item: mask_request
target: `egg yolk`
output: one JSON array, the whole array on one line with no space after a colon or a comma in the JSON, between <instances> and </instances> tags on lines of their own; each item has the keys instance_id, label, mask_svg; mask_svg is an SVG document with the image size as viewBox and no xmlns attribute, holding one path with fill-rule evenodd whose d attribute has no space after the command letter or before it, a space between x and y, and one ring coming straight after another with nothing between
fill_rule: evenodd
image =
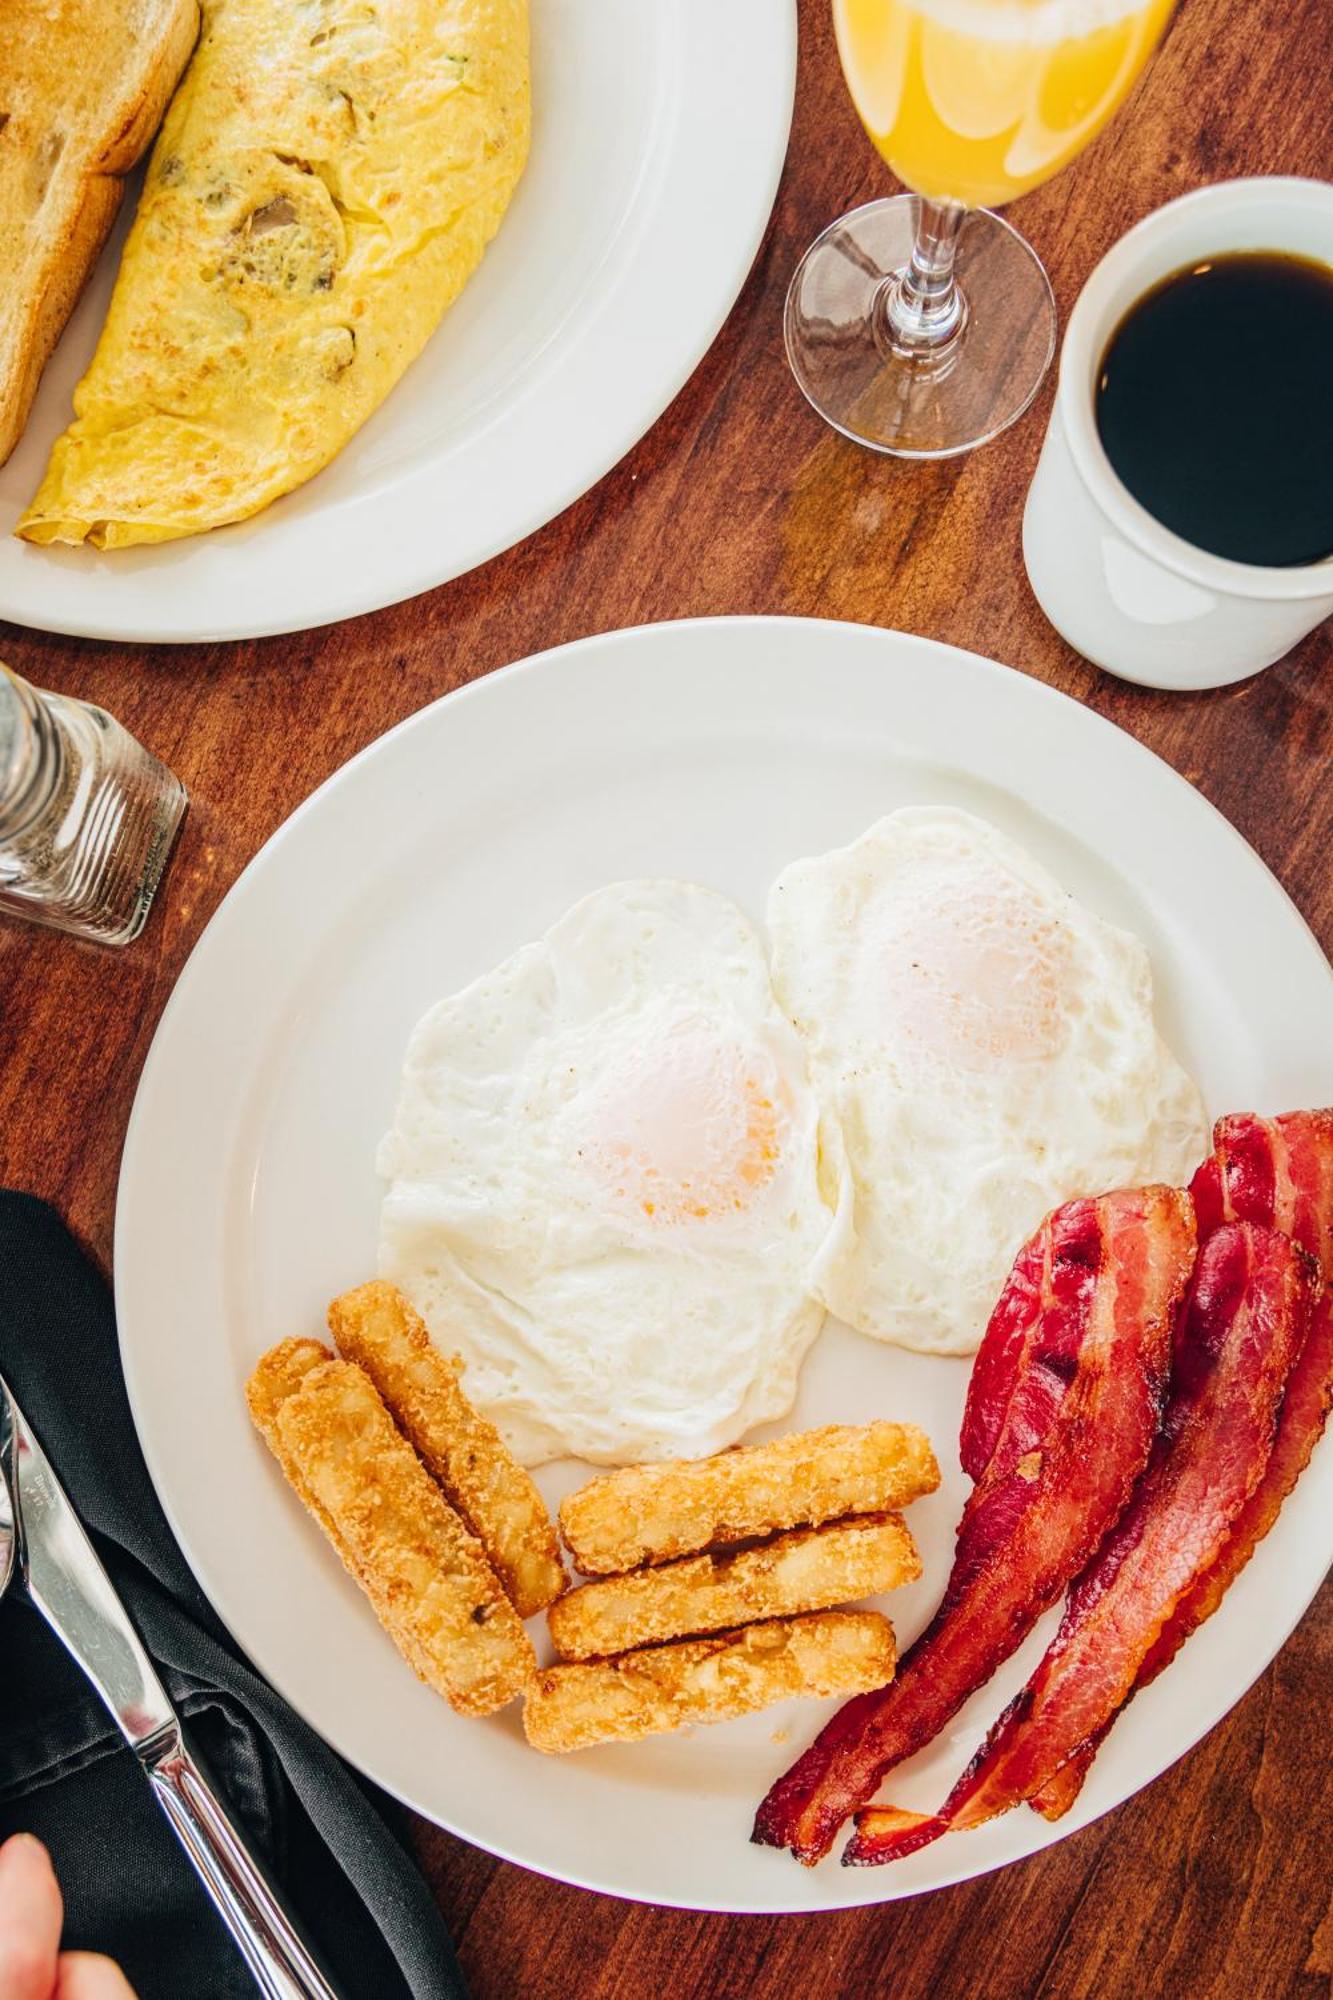
<instances>
[{"instance_id":1,"label":"egg yolk","mask_svg":"<svg viewBox=\"0 0 1333 2000\"><path fill-rule=\"evenodd\" d=\"M950 1066L978 1072L1004 1062L1036 1062L1058 1056L1066 1038L1061 996L1066 941L1057 919L1033 904L1008 876L990 871L919 885L911 897L897 897L878 915L878 989L898 1037Z\"/></svg>"},{"instance_id":2,"label":"egg yolk","mask_svg":"<svg viewBox=\"0 0 1333 2000\"><path fill-rule=\"evenodd\" d=\"M577 1153L582 1169L613 1202L658 1225L687 1224L743 1212L775 1173L781 1153L783 1118L776 1081L759 1080L741 1049L685 1029L614 1058L581 1100Z\"/></svg>"}]
</instances>

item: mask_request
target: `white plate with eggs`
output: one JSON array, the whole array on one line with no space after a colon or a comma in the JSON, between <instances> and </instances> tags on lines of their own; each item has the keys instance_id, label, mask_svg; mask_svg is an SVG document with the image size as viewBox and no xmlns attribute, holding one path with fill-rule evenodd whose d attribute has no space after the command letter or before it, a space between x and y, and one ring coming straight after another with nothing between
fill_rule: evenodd
<instances>
[{"instance_id":1,"label":"white plate with eggs","mask_svg":"<svg viewBox=\"0 0 1333 2000\"><path fill-rule=\"evenodd\" d=\"M639 1108L630 1152L665 1177L667 1219L698 1196L696 1162L661 1155L693 1080L712 1103L714 1073L690 1057L665 1085L633 1089L634 1019L715 1016L725 993L736 1046L768 1050L770 1082L734 1125L736 1160L768 1157L766 1113L790 1068L790 1126L814 1159L802 1063L763 979L764 916L782 875L777 965L821 1098L857 1129L845 1095L859 1064L816 1029L830 998L873 989L877 954L857 946L856 889L869 861L837 855L889 813L935 842L939 866L1021 883L1010 843L1025 855L1033 892L999 928L983 909L964 972L1009 996L980 1024L961 989L942 1035L937 993L898 993L931 1086L908 1121L843 1150L823 1131L817 1192L798 1177L786 1191L801 1283L761 1256L787 1343L772 1368L716 1369L701 1338L663 1405L698 1380L704 1444L775 1408L789 1354L804 1352L794 1408L747 1435L882 1416L920 1423L937 1446L944 1484L906 1516L924 1559L923 1580L883 1601L905 1647L940 1595L966 1486L955 1453L969 1359L941 1351L969 1296L952 1239L974 1260L1002 1209L986 1191L984 1161L1041 1113L1040 1155L1081 1143L1081 1097L1113 1071L1101 1143L1143 1144L1134 1104L1157 1105L1154 1146L1192 1148L1197 1105L1155 1035L1198 1083L1206 1116L1333 1102L1333 974L1297 911L1242 839L1188 784L1124 733L1036 681L980 658L895 632L811 621L736 618L655 626L586 640L492 675L414 716L348 764L293 816L242 875L201 938L166 1009L142 1078L124 1155L116 1230L116 1292L125 1370L149 1469L187 1557L239 1644L340 1753L418 1812L498 1854L573 1883L658 1903L741 1911L801 1911L874 1903L976 1875L1049 1845L1131 1795L1200 1738L1260 1674L1315 1593L1333 1551L1333 1454L1327 1441L1219 1613L1117 1723L1073 1812L1055 1826L1022 1809L881 1870L807 1869L748 1840L755 1805L832 1708L796 1701L734 1723L548 1759L526 1746L516 1706L485 1722L458 1718L410 1674L250 1429L241 1384L260 1351L289 1334L321 1332L326 1301L376 1271L385 1168L458 1194L458 1162L383 1142L404 1124L404 1058L418 1023L449 996L474 996L424 1054L451 1073L510 1079L461 1211L481 1220L450 1239L469 1281L489 1268L497 1298L530 1282L516 1184L542 1191L548 1249L599 1178L615 1202L638 1197L599 1149L626 1095ZM588 1057L588 1086L543 1106L521 1061L554 1003L528 951L584 899L622 881L695 884L631 908L565 932L559 1019ZM924 1810L937 1802L1050 1637L1055 1613L931 1747L894 1776L893 1803ZM1094 1034L1055 1037L1070 1066L1044 1064L1041 1107L1004 1082L973 1091L976 1048L1040 1059L1051 1009L1096 1017ZM736 1210L691 1326L721 1340L748 1301L755 1246ZM1048 876L1077 900L1076 942L1016 984L1007 953L1043 936ZM809 1312L810 1273L853 1310L901 1310L924 1351L908 1351ZM603 1424L662 1417L623 1385L653 1375L654 1328L638 1328L620 1387L590 1390ZM632 1298L651 1315L650 1257L597 1266L590 1295L611 1330ZM897 1189L861 1232L879 1246L868 1271L844 1253L838 1206ZM954 1160L958 1195L922 1208L908 1273L893 1218ZM1114 930L1139 939L1152 974L1154 1037L1143 1039L1142 956L1114 945ZM567 1458L538 1475L552 1502L589 1474ZM515 1213L500 1228L478 1195L486 1180ZM568 1170L530 1172L538 1136ZM913 894L897 904L899 929L936 899Z\"/></svg>"}]
</instances>

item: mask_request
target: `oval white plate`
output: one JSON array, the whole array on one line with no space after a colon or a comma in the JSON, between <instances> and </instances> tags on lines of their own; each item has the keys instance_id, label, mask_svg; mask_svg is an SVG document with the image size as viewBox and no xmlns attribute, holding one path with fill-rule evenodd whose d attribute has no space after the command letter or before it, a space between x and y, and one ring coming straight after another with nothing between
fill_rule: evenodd
<instances>
[{"instance_id":1,"label":"oval white plate","mask_svg":"<svg viewBox=\"0 0 1333 2000\"><path fill-rule=\"evenodd\" d=\"M522 540L592 486L651 426L710 346L749 272L772 207L788 139L795 77L796 0L532 0L534 124L531 160L503 225L479 270L407 377L328 469L251 521L159 547L114 553L29 547L10 532L37 483L100 331L134 197L49 367L22 442L0 474L0 617L41 629L122 640L179 641L249 637L316 626L398 601L444 582Z\"/></svg>"},{"instance_id":2,"label":"oval white plate","mask_svg":"<svg viewBox=\"0 0 1333 2000\"><path fill-rule=\"evenodd\" d=\"M1333 1102L1333 975L1298 913L1254 854L1196 791L1127 735L1036 681L972 655L884 630L810 621L738 619L660 625L584 641L491 676L416 715L351 762L294 815L242 875L202 937L169 1002L143 1075L123 1159L116 1238L117 1298L125 1369L148 1464L188 1559L238 1641L314 1726L359 1767L420 1812L495 1852L572 1882L655 1902L737 1910L810 1910L893 1898L975 1874L1043 1847L1128 1796L1199 1738L1256 1678L1316 1591L1333 1543L1333 1455L1327 1442L1222 1611L1118 1724L1075 1811L1055 1829L1025 1809L883 1870L804 1869L747 1839L755 1803L831 1709L801 1701L734 1724L551 1760L526 1748L516 1708L483 1724L458 1719L405 1668L249 1427L240 1385L261 1349L290 1333L319 1333L327 1299L373 1272L378 1199L372 1152L389 1118L407 1032L427 1005L537 934L574 898L618 875L668 874L712 884L761 917L768 881L789 858L847 841L878 815L906 802L951 801L985 813L1022 840L1094 909L1145 938L1156 970L1162 1027L1202 1082L1210 1112ZM964 1489L954 1452L968 1363L898 1353L830 1324L807 1362L793 1425L890 1415L923 1423L945 1464L945 1487L909 1513L926 1564L923 1583L886 1602L905 1644L941 1592ZM891 1788L906 1806L934 1805L1043 1644L1054 1617ZM541 1475L550 1498L581 1477L568 1464Z\"/></svg>"}]
</instances>

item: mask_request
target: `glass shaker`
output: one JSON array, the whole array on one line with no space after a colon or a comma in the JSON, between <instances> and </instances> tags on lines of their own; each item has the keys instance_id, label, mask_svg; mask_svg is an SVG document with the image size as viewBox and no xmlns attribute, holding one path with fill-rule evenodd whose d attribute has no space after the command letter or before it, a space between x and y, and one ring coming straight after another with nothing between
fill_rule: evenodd
<instances>
[{"instance_id":1,"label":"glass shaker","mask_svg":"<svg viewBox=\"0 0 1333 2000\"><path fill-rule=\"evenodd\" d=\"M106 944L126 944L141 932L188 801L184 786L110 715L90 703L33 688L0 662L0 911Z\"/></svg>"}]
</instances>

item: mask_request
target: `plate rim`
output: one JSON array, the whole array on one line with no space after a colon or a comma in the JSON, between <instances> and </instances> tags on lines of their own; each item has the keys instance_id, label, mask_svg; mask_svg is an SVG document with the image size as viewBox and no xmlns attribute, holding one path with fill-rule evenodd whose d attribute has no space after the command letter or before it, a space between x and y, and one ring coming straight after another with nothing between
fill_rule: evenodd
<instances>
[{"instance_id":1,"label":"plate rim","mask_svg":"<svg viewBox=\"0 0 1333 2000\"><path fill-rule=\"evenodd\" d=\"M697 630L800 628L812 634L834 631L904 646L928 657L946 654L987 676L1008 677L1024 697L1062 714L1070 709L1168 775L1174 787L1204 806L1249 866L1259 871L1325 971L1333 1001L1333 970L1321 944L1283 884L1230 820L1175 767L1126 729L1046 681L973 651L893 628L833 619L809 619L776 614L739 614L650 621L584 636L508 663L438 697L376 737L329 775L271 834L236 878L198 937L164 1007L140 1075L125 1138L117 1186L113 1259L120 1354L137 1435L159 1503L197 1581L236 1645L246 1650L223 1611L180 1523L144 1421L144 1390L124 1330L122 1279L125 1270L131 1183L147 1080L164 1038L211 932L253 871L269 862L288 834L355 770L449 705L484 698L489 684L549 673L567 656L588 656L651 635ZM1305 1615L1322 1585L1321 1577L1305 1597L1267 1627L1260 1662L1240 1691L1202 1700L1195 1713L1205 1718L1161 1760L1142 1770L1128 1790L1056 1830L1040 1824L1031 1845L998 1859L968 1864L964 1842L956 1865L930 1884L895 1887L895 1871L844 1871L825 1868L824 1885L880 1888L883 1894L826 1897L815 1903L755 1901L732 1894L710 1899L627 1889L576 1868L547 1866L504 1842L485 1839L373 1771L314 1722L299 1692L255 1662L260 1672L311 1728L369 1779L419 1816L499 1858L570 1886L652 1906L737 1915L812 1915L841 1909L872 1908L983 1877L1056 1845L1132 1799L1198 1744L1252 1689Z\"/></svg>"},{"instance_id":2,"label":"plate rim","mask_svg":"<svg viewBox=\"0 0 1333 2000\"><path fill-rule=\"evenodd\" d=\"M638 415L624 414L599 449L578 460L581 469L567 473L562 452L541 499L515 508L509 528L494 527L469 541L461 557L423 558L396 580L346 589L331 608L319 601L331 578L358 579L358 564L320 564L318 576L308 577L298 562L285 609L258 618L232 614L230 604L243 602L250 552L242 545L221 616L225 588L216 578L184 588L187 601L199 594L193 609L156 609L153 571L143 571L132 580L105 575L93 593L91 610L67 609L91 575L55 563L42 570L43 551L23 545L15 573L7 580L0 564L0 619L52 634L126 644L195 645L256 640L310 631L383 610L435 590L520 546L599 484L652 430L711 350L749 280L773 214L788 150L795 100L798 39L798 0L731 0L731 9L747 9L754 19L709 38L717 60L728 66L715 83L737 101L750 101L767 130L744 149L754 180L735 205L737 235L732 255L688 334L681 326L671 364L655 377L651 394L637 396ZM670 0L681 39L688 44L692 19L716 27L712 0ZM391 485L428 496L440 462L428 461L397 476ZM267 510L255 517L158 547L183 549L237 529L247 531ZM551 382L524 380L513 398L509 421L517 423L535 387L550 395ZM109 620L101 610L104 596L131 589L131 612ZM640 282L659 262L645 245L638 245L631 266ZM612 327L611 345L624 346L604 298L592 324ZM658 286L656 321L663 306L682 296L675 281ZM375 533L380 552L392 551L392 521ZM410 393L411 368L387 399ZM674 135L676 153L689 156L690 142ZM348 496L349 507L364 507L372 496ZM682 76L683 101L689 102L688 76ZM317 473L296 492L316 485ZM755 91L761 77L768 96Z\"/></svg>"}]
</instances>

